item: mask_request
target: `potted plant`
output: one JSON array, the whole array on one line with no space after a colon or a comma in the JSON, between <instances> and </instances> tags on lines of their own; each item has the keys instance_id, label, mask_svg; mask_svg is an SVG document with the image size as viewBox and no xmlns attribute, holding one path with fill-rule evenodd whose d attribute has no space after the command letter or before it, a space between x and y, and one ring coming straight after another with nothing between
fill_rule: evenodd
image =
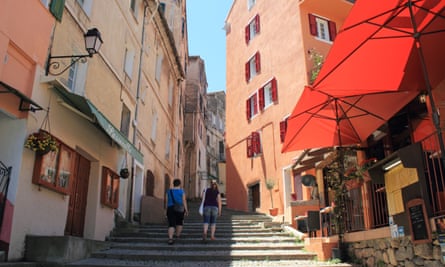
<instances>
[{"instance_id":1,"label":"potted plant","mask_svg":"<svg viewBox=\"0 0 445 267\"><path fill-rule=\"evenodd\" d=\"M275 185L275 181L272 179L267 179L266 182L266 187L269 191L270 192L271 204L271 208L269 209L270 215L275 216L278 214L278 208L274 208L273 200L273 196L272 191Z\"/></svg>"},{"instance_id":2,"label":"potted plant","mask_svg":"<svg viewBox=\"0 0 445 267\"><path fill-rule=\"evenodd\" d=\"M38 154L43 155L50 152L57 152L59 148L59 145L56 139L49 133L43 130L39 130L38 132L33 133L29 135L25 142L25 143L24 147L30 149L34 151Z\"/></svg>"}]
</instances>

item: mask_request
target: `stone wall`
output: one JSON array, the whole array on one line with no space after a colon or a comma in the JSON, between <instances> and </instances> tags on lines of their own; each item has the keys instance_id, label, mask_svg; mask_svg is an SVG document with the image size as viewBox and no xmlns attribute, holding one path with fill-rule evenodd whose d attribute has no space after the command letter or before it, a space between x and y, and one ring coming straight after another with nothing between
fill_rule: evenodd
<instances>
[{"instance_id":1,"label":"stone wall","mask_svg":"<svg viewBox=\"0 0 445 267\"><path fill-rule=\"evenodd\" d=\"M361 262L361 266L372 267L390 267L394 266L415 267L419 266L432 267L436 267L445 266L440 260L441 258L441 252L439 243L437 239L433 239L432 243L414 245L411 241L410 235L405 237L395 238L386 238L362 241L352 243L348 243L348 253L351 258L350 262Z\"/></svg>"}]
</instances>

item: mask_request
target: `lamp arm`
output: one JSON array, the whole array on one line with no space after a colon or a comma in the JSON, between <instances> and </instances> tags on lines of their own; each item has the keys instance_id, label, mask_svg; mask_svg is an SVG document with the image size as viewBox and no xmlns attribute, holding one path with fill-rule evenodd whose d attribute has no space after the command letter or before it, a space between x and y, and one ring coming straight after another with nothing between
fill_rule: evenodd
<instances>
[{"instance_id":1,"label":"lamp arm","mask_svg":"<svg viewBox=\"0 0 445 267\"><path fill-rule=\"evenodd\" d=\"M50 74L56 76L57 76L61 74L67 70L72 66L79 61L84 62L82 63L86 62L86 58L91 56L92 58L93 54L87 54L85 55L78 55L58 56L53 56L49 55L48 60L46 65L45 74L47 77L49 73ZM70 64L61 70L57 72L51 71L54 70L58 70L60 67L60 61L52 61L52 59L66 59L64 58L68 58L72 59Z\"/></svg>"}]
</instances>

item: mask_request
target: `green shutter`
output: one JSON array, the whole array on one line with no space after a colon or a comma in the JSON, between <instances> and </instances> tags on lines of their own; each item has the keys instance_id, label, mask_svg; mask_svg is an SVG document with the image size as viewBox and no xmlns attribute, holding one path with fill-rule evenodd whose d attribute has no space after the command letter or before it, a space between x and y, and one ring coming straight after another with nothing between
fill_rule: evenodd
<instances>
[{"instance_id":1,"label":"green shutter","mask_svg":"<svg viewBox=\"0 0 445 267\"><path fill-rule=\"evenodd\" d=\"M59 22L61 21L63 13L65 2L65 0L52 0L51 3L50 7L50 11Z\"/></svg>"}]
</instances>

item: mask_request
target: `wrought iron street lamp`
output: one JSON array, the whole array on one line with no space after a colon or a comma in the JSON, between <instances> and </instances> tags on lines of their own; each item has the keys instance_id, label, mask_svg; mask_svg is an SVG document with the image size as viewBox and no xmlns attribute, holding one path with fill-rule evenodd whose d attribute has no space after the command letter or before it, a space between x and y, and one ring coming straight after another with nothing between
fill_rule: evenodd
<instances>
[{"instance_id":1,"label":"wrought iron street lamp","mask_svg":"<svg viewBox=\"0 0 445 267\"><path fill-rule=\"evenodd\" d=\"M50 74L56 76L60 75L67 70L73 65L80 60L85 61L87 57L91 57L98 52L103 42L99 30L96 28L92 28L87 31L84 35L85 43L85 48L88 54L82 55L76 55L56 56L52 56L51 53L49 54L46 66L46 70L45 75L47 76ZM67 58L71 59L71 63L63 69L59 71L60 65L60 61L53 61L53 59L65 59Z\"/></svg>"}]
</instances>

